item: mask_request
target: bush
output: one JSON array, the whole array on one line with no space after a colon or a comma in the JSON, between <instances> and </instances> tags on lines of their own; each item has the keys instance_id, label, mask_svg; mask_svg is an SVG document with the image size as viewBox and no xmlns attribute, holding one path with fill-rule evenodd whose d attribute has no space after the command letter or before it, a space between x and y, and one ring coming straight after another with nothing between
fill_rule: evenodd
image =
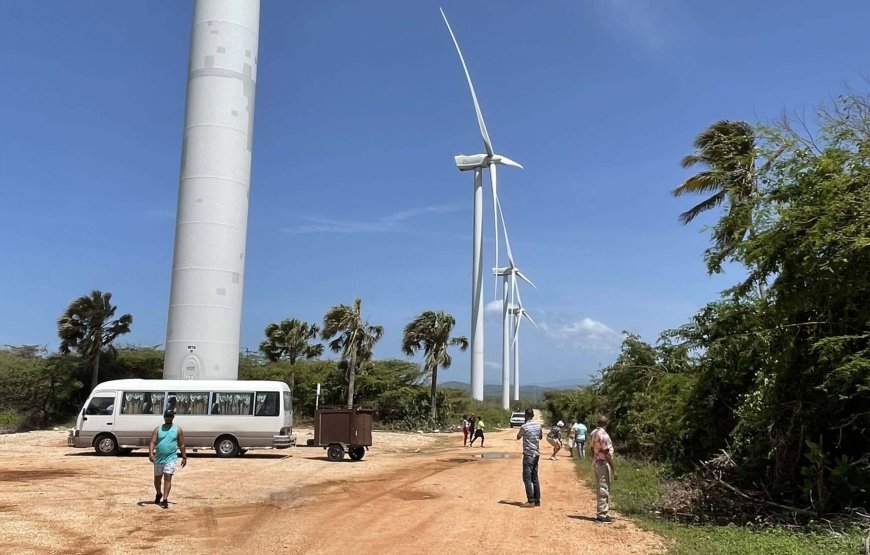
<instances>
[{"instance_id":1,"label":"bush","mask_svg":"<svg viewBox=\"0 0 870 555\"><path fill-rule=\"evenodd\" d=\"M23 416L16 412L11 410L0 410L0 434L11 433L19 431L23 423Z\"/></svg>"},{"instance_id":2,"label":"bush","mask_svg":"<svg viewBox=\"0 0 870 555\"><path fill-rule=\"evenodd\" d=\"M80 404L79 393L83 384L78 378L78 366L74 358L57 356L45 357L39 349L13 347L0 350L0 411L16 414L16 430L29 429L46 426L52 422L66 420L70 414L75 412Z\"/></svg>"}]
</instances>

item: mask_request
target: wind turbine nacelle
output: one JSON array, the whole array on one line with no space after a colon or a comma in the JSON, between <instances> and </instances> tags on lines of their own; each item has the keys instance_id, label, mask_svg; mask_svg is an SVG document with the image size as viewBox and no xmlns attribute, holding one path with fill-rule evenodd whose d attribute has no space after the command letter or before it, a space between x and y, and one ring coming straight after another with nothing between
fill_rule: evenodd
<instances>
[{"instance_id":1,"label":"wind turbine nacelle","mask_svg":"<svg viewBox=\"0 0 870 555\"><path fill-rule=\"evenodd\" d=\"M460 171L468 171L486 167L489 162L487 154L478 154L476 155L458 155L454 157L456 165Z\"/></svg>"}]
</instances>

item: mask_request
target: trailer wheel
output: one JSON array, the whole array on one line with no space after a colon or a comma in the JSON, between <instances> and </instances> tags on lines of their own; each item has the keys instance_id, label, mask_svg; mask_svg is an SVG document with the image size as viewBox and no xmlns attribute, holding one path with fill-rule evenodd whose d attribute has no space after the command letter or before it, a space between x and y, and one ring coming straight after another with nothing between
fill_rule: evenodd
<instances>
[{"instance_id":1,"label":"trailer wheel","mask_svg":"<svg viewBox=\"0 0 870 555\"><path fill-rule=\"evenodd\" d=\"M119 453L119 449L115 437L111 434L101 434L96 437L94 441L94 448L97 455L103 456L118 455Z\"/></svg>"},{"instance_id":2,"label":"trailer wheel","mask_svg":"<svg viewBox=\"0 0 870 555\"><path fill-rule=\"evenodd\" d=\"M239 447L237 441L231 436L225 435L219 437L215 442L214 447L218 457L227 458L236 457L239 453Z\"/></svg>"},{"instance_id":3,"label":"trailer wheel","mask_svg":"<svg viewBox=\"0 0 870 555\"><path fill-rule=\"evenodd\" d=\"M349 449L349 454L351 459L355 461L362 460L364 456L366 451L364 446L354 446Z\"/></svg>"},{"instance_id":4,"label":"trailer wheel","mask_svg":"<svg viewBox=\"0 0 870 555\"><path fill-rule=\"evenodd\" d=\"M328 446L327 451L327 457L329 461L336 462L342 460L344 453L344 449L341 444L333 443Z\"/></svg>"}]
</instances>

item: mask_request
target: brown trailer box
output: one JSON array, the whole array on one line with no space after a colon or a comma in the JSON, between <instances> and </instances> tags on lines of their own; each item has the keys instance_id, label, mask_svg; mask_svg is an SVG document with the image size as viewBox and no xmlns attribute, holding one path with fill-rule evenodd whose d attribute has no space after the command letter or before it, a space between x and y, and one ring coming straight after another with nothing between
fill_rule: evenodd
<instances>
[{"instance_id":1,"label":"brown trailer box","mask_svg":"<svg viewBox=\"0 0 870 555\"><path fill-rule=\"evenodd\" d=\"M314 433L314 445L324 447L332 447L329 453L331 460L336 460L335 457L341 458L346 447L354 460L361 459L365 451L364 447L372 446L372 423L373 413L372 409L320 408L315 412Z\"/></svg>"}]
</instances>

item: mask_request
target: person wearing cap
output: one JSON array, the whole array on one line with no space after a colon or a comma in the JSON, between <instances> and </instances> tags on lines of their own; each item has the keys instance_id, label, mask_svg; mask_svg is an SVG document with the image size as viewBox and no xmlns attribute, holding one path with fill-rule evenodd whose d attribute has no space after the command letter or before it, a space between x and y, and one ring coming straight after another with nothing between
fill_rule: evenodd
<instances>
[{"instance_id":1,"label":"person wearing cap","mask_svg":"<svg viewBox=\"0 0 870 555\"><path fill-rule=\"evenodd\" d=\"M149 460L154 464L154 486L156 491L155 504L159 504L164 509L168 509L168 500L171 489L172 479L176 469L177 453L180 448L182 459L181 466L185 467L187 463L187 456L184 441L183 430L173 422L175 414L171 408L164 412L164 424L154 429L152 433L149 449ZM161 493L161 479L163 488Z\"/></svg>"},{"instance_id":2,"label":"person wearing cap","mask_svg":"<svg viewBox=\"0 0 870 555\"><path fill-rule=\"evenodd\" d=\"M563 421L559 420L556 425L554 425L548 433L547 437L547 441L553 448L553 454L549 458L552 460L557 460L556 454L562 449L561 430L564 425Z\"/></svg>"}]
</instances>

